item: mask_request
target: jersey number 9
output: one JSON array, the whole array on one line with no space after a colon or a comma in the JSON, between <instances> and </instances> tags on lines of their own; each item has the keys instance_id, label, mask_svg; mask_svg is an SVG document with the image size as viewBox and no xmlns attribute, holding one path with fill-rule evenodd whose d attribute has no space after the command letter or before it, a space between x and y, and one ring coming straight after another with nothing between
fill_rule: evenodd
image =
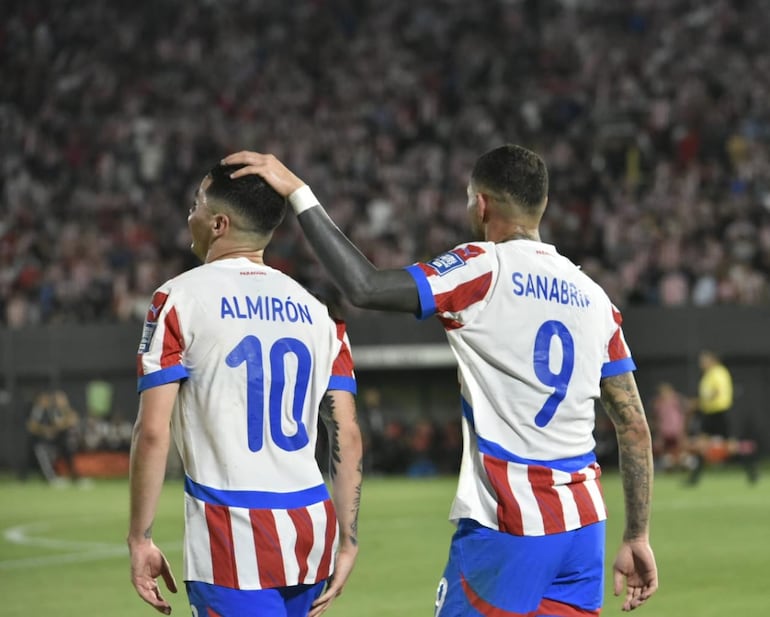
<instances>
[{"instance_id":1,"label":"jersey number 9","mask_svg":"<svg viewBox=\"0 0 770 617\"><path fill-rule=\"evenodd\" d=\"M538 330L535 338L533 359L535 373L538 379L545 385L554 388L554 392L549 396L535 417L535 422L538 427L544 427L551 421L559 404L564 400L569 382L574 368L574 341L568 329L561 321L549 320L542 324ZM550 365L551 355L551 344L554 336L560 340L562 352L562 364L558 372L553 372Z\"/></svg>"}]
</instances>

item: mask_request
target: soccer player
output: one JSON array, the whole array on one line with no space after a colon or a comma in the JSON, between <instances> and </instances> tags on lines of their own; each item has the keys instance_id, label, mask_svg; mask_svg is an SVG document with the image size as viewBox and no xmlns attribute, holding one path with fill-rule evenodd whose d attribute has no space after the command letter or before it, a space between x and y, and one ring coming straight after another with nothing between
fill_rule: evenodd
<instances>
[{"instance_id":1,"label":"soccer player","mask_svg":"<svg viewBox=\"0 0 770 617\"><path fill-rule=\"evenodd\" d=\"M357 523L362 477L362 448L354 401L355 383L352 360L344 324L331 320L327 308L289 276L263 264L263 253L274 230L284 217L287 201L256 175L234 180L228 175L237 168L218 165L201 181L188 217L193 253L205 263L161 285L152 298L138 352L139 411L134 430L130 468L130 527L128 536L132 583L142 598L165 615L172 611L155 581L160 576L173 593L177 587L165 556L153 542L152 525L163 482L170 437L173 433L185 470L184 578L193 615L200 617L315 617L325 611L344 586L357 556ZM319 412L330 438L332 500L315 458Z\"/></svg>"},{"instance_id":2,"label":"soccer player","mask_svg":"<svg viewBox=\"0 0 770 617\"><path fill-rule=\"evenodd\" d=\"M450 514L457 527L436 599L437 617L468 615L543 615L565 617L598 615L602 604L606 510L599 483L600 470L593 455L594 402L600 397L616 427L625 504L625 528L614 566L614 591L619 595L625 586L624 611L642 606L658 588L657 567L648 537L652 486L651 436L632 371L635 367L621 329L621 315L601 289L551 245L541 242L538 229L546 206L548 182L546 166L538 155L517 145L504 145L481 156L474 165L467 191L469 219L477 241L468 242L430 260L400 269L377 270L336 227L307 186L273 156L244 151L226 157L224 163L244 165L234 176L258 174L289 199L308 240L343 292L358 307L414 313L422 319L435 314L443 325L458 363L463 415L464 448L457 492Z\"/></svg>"}]
</instances>

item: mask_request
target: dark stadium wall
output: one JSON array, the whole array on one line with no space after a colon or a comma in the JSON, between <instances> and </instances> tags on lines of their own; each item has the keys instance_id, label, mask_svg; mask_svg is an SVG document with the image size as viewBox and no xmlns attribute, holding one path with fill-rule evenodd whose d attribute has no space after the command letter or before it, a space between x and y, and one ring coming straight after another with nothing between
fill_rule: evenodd
<instances>
[{"instance_id":1,"label":"dark stadium wall","mask_svg":"<svg viewBox=\"0 0 770 617\"><path fill-rule=\"evenodd\" d=\"M659 382L670 381L681 393L694 397L698 380L697 353L706 348L716 351L733 373L736 393L735 411L731 419L735 435L757 439L762 453L770 453L770 413L766 408L770 395L770 336L766 335L768 312L758 308L721 307L704 309L681 309L625 308L623 329L638 365L637 378L643 398L649 403ZM17 469L25 451L25 419L35 394L44 388L64 389L77 412L86 413L86 385L97 378L113 385L112 410L133 420L138 400L135 390L135 357L140 331L139 324L90 326L62 325L12 331L0 329L0 469ZM424 416L436 419L459 414L455 367L441 328L435 319L422 324L409 315L358 313L347 320L361 392L372 387L382 392L383 412L409 418Z\"/></svg>"}]
</instances>

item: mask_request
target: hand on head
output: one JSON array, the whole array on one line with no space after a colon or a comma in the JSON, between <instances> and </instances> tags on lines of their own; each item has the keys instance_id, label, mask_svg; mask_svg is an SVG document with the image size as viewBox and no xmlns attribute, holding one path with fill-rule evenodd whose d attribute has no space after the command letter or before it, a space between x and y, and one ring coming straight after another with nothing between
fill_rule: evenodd
<instances>
[{"instance_id":1,"label":"hand on head","mask_svg":"<svg viewBox=\"0 0 770 617\"><path fill-rule=\"evenodd\" d=\"M232 179L248 175L259 175L281 195L286 198L297 189L306 184L292 172L279 160L273 154L265 154L249 151L240 151L224 158L221 162L225 165L243 165L231 175Z\"/></svg>"}]
</instances>

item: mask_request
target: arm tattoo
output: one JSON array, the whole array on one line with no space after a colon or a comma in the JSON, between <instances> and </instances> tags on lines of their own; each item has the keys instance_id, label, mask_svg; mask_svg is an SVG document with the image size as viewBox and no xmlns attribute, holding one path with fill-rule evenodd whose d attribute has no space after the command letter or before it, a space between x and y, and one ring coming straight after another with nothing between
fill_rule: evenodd
<instances>
[{"instance_id":1,"label":"arm tattoo","mask_svg":"<svg viewBox=\"0 0 770 617\"><path fill-rule=\"evenodd\" d=\"M326 426L328 435L330 456L329 467L330 478L334 479L337 474L337 468L341 460L339 440L339 424L334 417L334 401L332 396L327 393L324 396L320 408L320 415Z\"/></svg>"},{"instance_id":2,"label":"arm tattoo","mask_svg":"<svg viewBox=\"0 0 770 617\"><path fill-rule=\"evenodd\" d=\"M652 484L652 461L650 433L645 414L635 381L631 372L603 379L601 384L602 402L615 427L619 447L620 465L625 500L626 524L624 539L631 539L642 536L647 533L649 520Z\"/></svg>"},{"instance_id":3,"label":"arm tattoo","mask_svg":"<svg viewBox=\"0 0 770 617\"><path fill-rule=\"evenodd\" d=\"M146 539L151 539L152 537L152 525L150 525L144 532L143 537Z\"/></svg>"},{"instance_id":4,"label":"arm tattoo","mask_svg":"<svg viewBox=\"0 0 770 617\"><path fill-rule=\"evenodd\" d=\"M358 528L358 519L360 507L362 485L360 481L355 488L355 497L353 503L352 511L354 517L350 527L350 539L354 546L358 544L357 536ZM357 467L357 472L362 475L363 472L363 459L359 459Z\"/></svg>"}]
</instances>

